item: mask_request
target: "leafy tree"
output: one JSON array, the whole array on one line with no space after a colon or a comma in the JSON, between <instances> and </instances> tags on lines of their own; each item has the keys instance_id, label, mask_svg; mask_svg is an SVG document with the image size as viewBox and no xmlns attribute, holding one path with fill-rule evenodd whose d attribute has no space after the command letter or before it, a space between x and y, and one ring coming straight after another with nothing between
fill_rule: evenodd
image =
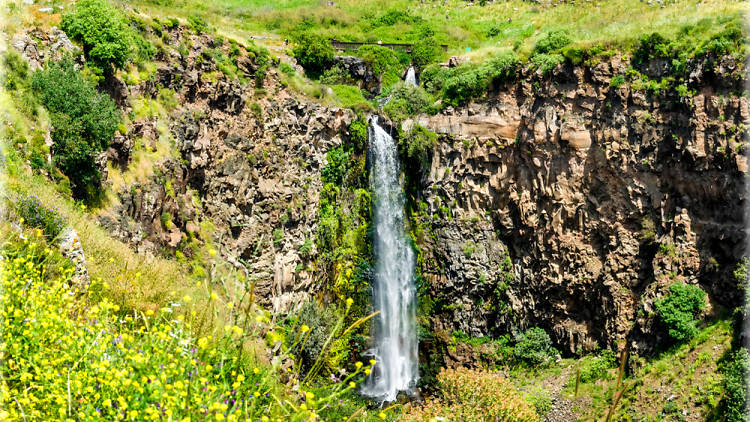
<instances>
[{"instance_id":1,"label":"leafy tree","mask_svg":"<svg viewBox=\"0 0 750 422\"><path fill-rule=\"evenodd\" d=\"M681 283L675 283L670 286L668 295L661 299L655 302L656 309L662 321L668 330L669 335L676 341L681 342L691 339L697 332L695 316L706 307L706 293L698 287Z\"/></svg>"},{"instance_id":2,"label":"leafy tree","mask_svg":"<svg viewBox=\"0 0 750 422\"><path fill-rule=\"evenodd\" d=\"M411 59L408 55L400 53L385 47L374 45L365 45L357 48L356 55L361 58L366 62L376 75L380 75L383 88L386 88L401 80L401 76L404 70Z\"/></svg>"},{"instance_id":3,"label":"leafy tree","mask_svg":"<svg viewBox=\"0 0 750 422\"><path fill-rule=\"evenodd\" d=\"M450 74L450 71L437 64L427 65L421 72L420 77L422 86L424 87L426 91L432 94L436 94L442 91L445 81Z\"/></svg>"},{"instance_id":4,"label":"leafy tree","mask_svg":"<svg viewBox=\"0 0 750 422\"><path fill-rule=\"evenodd\" d=\"M549 336L544 329L537 327L528 329L525 333L515 336L516 344L514 348L514 355L516 359L534 365L542 364L547 361L558 353L556 349L552 347L552 342Z\"/></svg>"},{"instance_id":5,"label":"leafy tree","mask_svg":"<svg viewBox=\"0 0 750 422\"><path fill-rule=\"evenodd\" d=\"M111 65L115 68L122 68L132 56L135 39L133 31L131 30L125 17L118 9L112 6L105 0L79 0L72 11L63 16L61 24L62 29L73 39L81 43L86 57L90 63L106 72L111 71Z\"/></svg>"},{"instance_id":6,"label":"leafy tree","mask_svg":"<svg viewBox=\"0 0 750 422\"><path fill-rule=\"evenodd\" d=\"M295 41L296 45L293 49L293 54L303 68L312 75L318 75L322 72L332 63L335 52L329 41L324 37L320 35L308 32L304 32L297 35Z\"/></svg>"},{"instance_id":7,"label":"leafy tree","mask_svg":"<svg viewBox=\"0 0 750 422\"><path fill-rule=\"evenodd\" d=\"M107 95L99 93L81 74L74 69L72 59L68 57L56 63L52 63L32 76L32 88L49 112L53 129L51 134L54 143L52 152L55 164L70 179L74 196L90 202L96 198L100 181L100 176L94 161L95 155L106 148L118 127L121 118L120 113L113 101Z\"/></svg>"}]
</instances>

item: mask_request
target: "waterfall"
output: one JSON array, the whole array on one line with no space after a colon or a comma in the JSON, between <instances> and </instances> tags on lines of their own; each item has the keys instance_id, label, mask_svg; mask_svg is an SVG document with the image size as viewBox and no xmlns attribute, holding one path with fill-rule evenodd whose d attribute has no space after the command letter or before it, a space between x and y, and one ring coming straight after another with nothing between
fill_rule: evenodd
<instances>
[{"instance_id":1,"label":"waterfall","mask_svg":"<svg viewBox=\"0 0 750 422\"><path fill-rule=\"evenodd\" d=\"M416 76L414 67L410 66L406 74L405 79L405 84L408 85L413 86L417 86Z\"/></svg>"},{"instance_id":2,"label":"waterfall","mask_svg":"<svg viewBox=\"0 0 750 422\"><path fill-rule=\"evenodd\" d=\"M416 293L414 283L415 255L407 240L404 228L404 197L400 180L399 162L396 145L392 137L378 125L378 118L373 116L369 130L369 151L371 162L370 182L373 194L375 270L373 292L373 305L375 310L380 312L374 324L374 334L375 348L371 352L377 363L363 387L363 394L380 399L385 402L395 400L399 391L408 391L415 386L418 376L418 349L416 329Z\"/></svg>"}]
</instances>

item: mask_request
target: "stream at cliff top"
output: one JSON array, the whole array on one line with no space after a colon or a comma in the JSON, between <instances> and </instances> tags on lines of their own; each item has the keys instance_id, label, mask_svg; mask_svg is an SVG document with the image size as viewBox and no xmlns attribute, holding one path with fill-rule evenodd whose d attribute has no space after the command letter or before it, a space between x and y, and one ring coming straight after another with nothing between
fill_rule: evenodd
<instances>
[{"instance_id":1,"label":"stream at cliff top","mask_svg":"<svg viewBox=\"0 0 750 422\"><path fill-rule=\"evenodd\" d=\"M362 394L387 402L395 400L399 392L413 390L418 378L418 349L416 327L416 294L414 282L415 256L407 240L404 228L404 196L400 180L399 158L395 141L378 123L378 117L373 116L369 126L369 151L371 162L370 182L373 195L374 246L375 269L373 291L373 308L379 312L374 325L374 349L370 351L377 363L363 386Z\"/></svg>"}]
</instances>

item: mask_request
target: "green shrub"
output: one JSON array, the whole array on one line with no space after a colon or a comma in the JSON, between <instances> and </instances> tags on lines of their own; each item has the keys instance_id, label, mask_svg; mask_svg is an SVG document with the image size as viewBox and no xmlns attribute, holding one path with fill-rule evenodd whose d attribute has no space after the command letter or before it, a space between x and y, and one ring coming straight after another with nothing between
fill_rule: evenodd
<instances>
[{"instance_id":1,"label":"green shrub","mask_svg":"<svg viewBox=\"0 0 750 422\"><path fill-rule=\"evenodd\" d=\"M558 352L552 345L552 341L544 329L537 327L529 329L522 334L518 334L515 339L516 343L514 350L514 355L517 360L533 365L543 364L556 356Z\"/></svg>"},{"instance_id":2,"label":"green shrub","mask_svg":"<svg viewBox=\"0 0 750 422\"><path fill-rule=\"evenodd\" d=\"M415 115L423 111L430 105L431 101L430 97L423 88L416 86L411 86L399 81L391 91L390 99L384 107L385 113L395 121L401 121L408 117Z\"/></svg>"},{"instance_id":3,"label":"green shrub","mask_svg":"<svg viewBox=\"0 0 750 422\"><path fill-rule=\"evenodd\" d=\"M538 54L533 56L532 56L531 60L537 69L541 70L544 75L548 74L561 63L565 60L563 56L559 54Z\"/></svg>"},{"instance_id":4,"label":"green shrub","mask_svg":"<svg viewBox=\"0 0 750 422\"><path fill-rule=\"evenodd\" d=\"M391 9L371 20L374 27L383 26L392 26L401 23L419 23L422 19L420 16L412 15L408 11L396 9Z\"/></svg>"},{"instance_id":5,"label":"green shrub","mask_svg":"<svg viewBox=\"0 0 750 422\"><path fill-rule=\"evenodd\" d=\"M435 39L434 37L425 37L419 39L413 44L412 51L412 61L414 65L421 69L440 60L444 54L441 46Z\"/></svg>"},{"instance_id":6,"label":"green shrub","mask_svg":"<svg viewBox=\"0 0 750 422\"><path fill-rule=\"evenodd\" d=\"M263 116L263 112L262 108L260 104L256 102L252 102L250 105L250 110L257 121L261 122L262 124Z\"/></svg>"},{"instance_id":7,"label":"green shrub","mask_svg":"<svg viewBox=\"0 0 750 422\"><path fill-rule=\"evenodd\" d=\"M719 406L722 415L727 422L746 422L750 420L750 416L746 413L747 393L748 389L747 374L750 373L750 355L745 348L740 348L730 354L728 358L720 365L720 371L723 376L722 382L724 390L724 397Z\"/></svg>"},{"instance_id":8,"label":"green shrub","mask_svg":"<svg viewBox=\"0 0 750 422\"><path fill-rule=\"evenodd\" d=\"M302 374L307 373L320 356L323 351L323 347L337 319L331 307L321 306L314 302L306 302L300 310L296 324L299 327L304 326L309 327L309 336L306 341L298 341L296 346L289 351L294 355L299 356L300 360L299 364ZM294 344L295 340L293 336L295 332L289 332L287 339L287 344Z\"/></svg>"},{"instance_id":9,"label":"green shrub","mask_svg":"<svg viewBox=\"0 0 750 422\"><path fill-rule=\"evenodd\" d=\"M275 246L279 246L283 240L285 235L284 231L281 227L277 229L273 230L273 242Z\"/></svg>"},{"instance_id":10,"label":"green shrub","mask_svg":"<svg viewBox=\"0 0 750 422\"><path fill-rule=\"evenodd\" d=\"M585 54L583 50L579 48L569 46L562 49L562 54L570 63L574 65L578 65L583 62L584 54Z\"/></svg>"},{"instance_id":11,"label":"green shrub","mask_svg":"<svg viewBox=\"0 0 750 422\"><path fill-rule=\"evenodd\" d=\"M646 64L652 59L670 57L672 54L672 42L659 33L655 32L654 33L641 37L637 48L633 53L632 62L637 65Z\"/></svg>"},{"instance_id":12,"label":"green shrub","mask_svg":"<svg viewBox=\"0 0 750 422\"><path fill-rule=\"evenodd\" d=\"M289 75L294 75L295 73L294 69L293 68L289 63L283 62L279 64L279 70L283 73Z\"/></svg>"},{"instance_id":13,"label":"green shrub","mask_svg":"<svg viewBox=\"0 0 750 422\"><path fill-rule=\"evenodd\" d=\"M18 199L16 206L16 211L19 217L29 226L41 229L47 239L51 240L56 238L62 231L67 224L63 216L55 209L50 209L45 207L36 195L32 195Z\"/></svg>"},{"instance_id":14,"label":"green shrub","mask_svg":"<svg viewBox=\"0 0 750 422\"><path fill-rule=\"evenodd\" d=\"M551 411L553 403L552 398L549 392L540 387L538 387L526 393L526 399L534 408L536 412L540 419L543 418Z\"/></svg>"},{"instance_id":15,"label":"green shrub","mask_svg":"<svg viewBox=\"0 0 750 422\"><path fill-rule=\"evenodd\" d=\"M328 151L327 156L327 164L321 171L322 180L326 183L332 183L336 185L341 185L345 174L347 173L350 162L350 153L341 147L337 147Z\"/></svg>"},{"instance_id":16,"label":"green shrub","mask_svg":"<svg viewBox=\"0 0 750 422\"><path fill-rule=\"evenodd\" d=\"M105 0L79 0L71 11L62 16L61 27L70 38L82 44L84 53L89 63L107 72L111 71L111 66L120 69L128 62L133 53L134 34L120 10L112 6Z\"/></svg>"},{"instance_id":17,"label":"green shrub","mask_svg":"<svg viewBox=\"0 0 750 422\"><path fill-rule=\"evenodd\" d=\"M742 28L740 23L736 21L729 22L722 31L712 37L702 45L698 52L703 53L711 52L717 55L728 54L737 51L742 51L744 37Z\"/></svg>"},{"instance_id":18,"label":"green shrub","mask_svg":"<svg viewBox=\"0 0 750 422\"><path fill-rule=\"evenodd\" d=\"M424 68L420 74L420 82L426 91L432 94L436 94L443 90L445 81L450 74L449 70L437 64L433 64Z\"/></svg>"},{"instance_id":19,"label":"green shrub","mask_svg":"<svg viewBox=\"0 0 750 422\"><path fill-rule=\"evenodd\" d=\"M296 44L293 49L293 55L299 62L302 67L314 77L319 75L332 63L335 52L329 41L324 37L320 35L308 32L296 34L295 39Z\"/></svg>"},{"instance_id":20,"label":"green shrub","mask_svg":"<svg viewBox=\"0 0 750 422\"><path fill-rule=\"evenodd\" d=\"M545 37L541 39L534 45L534 54L547 54L558 50L570 44L572 40L567 31L563 30L555 30L547 33Z\"/></svg>"},{"instance_id":21,"label":"green shrub","mask_svg":"<svg viewBox=\"0 0 750 422\"><path fill-rule=\"evenodd\" d=\"M399 139L399 144L404 151L407 157L418 162L423 169L428 166L432 151L437 143L437 135L433 132L415 123L406 134Z\"/></svg>"},{"instance_id":22,"label":"green shrub","mask_svg":"<svg viewBox=\"0 0 750 422\"><path fill-rule=\"evenodd\" d=\"M246 48L250 55L255 61L258 67L254 75L256 89L262 87L269 67L272 63L270 52L265 47L257 45L254 41L249 42L246 47Z\"/></svg>"},{"instance_id":23,"label":"green shrub","mask_svg":"<svg viewBox=\"0 0 750 422\"><path fill-rule=\"evenodd\" d=\"M388 48L375 45L365 45L358 48L355 54L366 62L376 75L380 75L382 88L387 88L401 80L401 74L407 65L397 52Z\"/></svg>"},{"instance_id":24,"label":"green shrub","mask_svg":"<svg viewBox=\"0 0 750 422\"><path fill-rule=\"evenodd\" d=\"M306 238L304 242L300 247L299 252L300 256L305 259L309 259L312 255L313 242L308 238Z\"/></svg>"},{"instance_id":25,"label":"green shrub","mask_svg":"<svg viewBox=\"0 0 750 422\"><path fill-rule=\"evenodd\" d=\"M367 144L368 140L368 126L366 122L360 119L357 119L352 122L349 127L349 131L350 141L352 145L356 151L360 151L364 149Z\"/></svg>"},{"instance_id":26,"label":"green shrub","mask_svg":"<svg viewBox=\"0 0 750 422\"><path fill-rule=\"evenodd\" d=\"M329 68L324 71L320 78L320 83L331 85L338 84L354 84L355 82L347 70L341 66L336 65Z\"/></svg>"},{"instance_id":27,"label":"green shrub","mask_svg":"<svg viewBox=\"0 0 750 422\"><path fill-rule=\"evenodd\" d=\"M506 53L490 60L480 65L470 64L465 65L452 69L449 74L444 83L444 98L454 104L466 103L469 99L484 95L489 89L491 84L508 80L514 76L519 62L517 57L511 53Z\"/></svg>"},{"instance_id":28,"label":"green shrub","mask_svg":"<svg viewBox=\"0 0 750 422\"><path fill-rule=\"evenodd\" d=\"M622 75L617 75L612 78L610 82L610 86L614 88L618 88L622 86L625 82L625 77Z\"/></svg>"},{"instance_id":29,"label":"green shrub","mask_svg":"<svg viewBox=\"0 0 750 422\"><path fill-rule=\"evenodd\" d=\"M692 338L697 332L695 316L706 307L706 293L698 287L681 283L674 283L669 288L669 294L663 298L655 302L655 307L662 321L668 330L669 335L675 340L679 342L683 342Z\"/></svg>"},{"instance_id":30,"label":"green shrub","mask_svg":"<svg viewBox=\"0 0 750 422\"><path fill-rule=\"evenodd\" d=\"M611 350L604 350L600 355L586 358L583 365L580 370L580 382L584 383L596 381L606 377L609 369L614 367L616 360L614 354Z\"/></svg>"},{"instance_id":31,"label":"green shrub","mask_svg":"<svg viewBox=\"0 0 750 422\"><path fill-rule=\"evenodd\" d=\"M206 21L201 17L197 15L192 15L188 17L188 26L194 31L199 34L206 33L210 32L210 28Z\"/></svg>"},{"instance_id":32,"label":"green shrub","mask_svg":"<svg viewBox=\"0 0 750 422\"><path fill-rule=\"evenodd\" d=\"M57 167L70 179L74 196L79 199L90 201L95 199L99 192L99 173L94 162L95 155L106 148L118 127L121 118L120 113L113 101L106 95L100 93L74 69L72 59L67 58L55 63L50 63L45 69L35 72L32 78L32 86L41 102L48 109L53 129L51 134L54 144L52 150L53 158Z\"/></svg>"}]
</instances>

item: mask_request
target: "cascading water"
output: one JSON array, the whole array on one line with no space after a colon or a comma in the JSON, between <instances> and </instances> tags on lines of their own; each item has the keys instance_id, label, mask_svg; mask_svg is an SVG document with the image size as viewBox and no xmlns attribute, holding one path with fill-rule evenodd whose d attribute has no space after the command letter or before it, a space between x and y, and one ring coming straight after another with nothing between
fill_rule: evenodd
<instances>
[{"instance_id":1,"label":"cascading water","mask_svg":"<svg viewBox=\"0 0 750 422\"><path fill-rule=\"evenodd\" d=\"M413 277L415 266L415 257L404 233L404 196L402 191L397 150L394 140L378 123L377 117L372 117L369 129L369 152L372 164L370 178L373 195L374 225L374 247L375 269L373 293L373 303L375 310L380 312L375 321L374 333L375 347L372 353L378 363L362 388L364 394L386 402L395 400L399 391L408 391L415 386L418 376L418 350L416 328L416 294Z\"/></svg>"},{"instance_id":2,"label":"cascading water","mask_svg":"<svg viewBox=\"0 0 750 422\"><path fill-rule=\"evenodd\" d=\"M405 78L405 83L406 85L417 86L416 76L414 67L412 66L411 65L407 71Z\"/></svg>"}]
</instances>

